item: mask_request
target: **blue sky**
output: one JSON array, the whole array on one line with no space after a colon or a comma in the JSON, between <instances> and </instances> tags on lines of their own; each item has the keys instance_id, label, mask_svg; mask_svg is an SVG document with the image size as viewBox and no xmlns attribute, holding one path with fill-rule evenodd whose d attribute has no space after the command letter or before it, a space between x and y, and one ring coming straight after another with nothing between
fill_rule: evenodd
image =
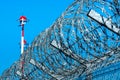
<instances>
[{"instance_id":1,"label":"blue sky","mask_svg":"<svg viewBox=\"0 0 120 80\"><path fill-rule=\"evenodd\" d=\"M8 68L16 61L20 58L20 48L19 43L21 39L21 27L18 27L19 23L17 20L21 15L25 15L29 20L29 21L25 26L25 38L28 43L31 43L34 38L42 31L49 27L50 27L61 14L61 13L65 11L65 9L75 0L0 0L0 29L1 27L0 36L0 75L4 70Z\"/></svg>"}]
</instances>

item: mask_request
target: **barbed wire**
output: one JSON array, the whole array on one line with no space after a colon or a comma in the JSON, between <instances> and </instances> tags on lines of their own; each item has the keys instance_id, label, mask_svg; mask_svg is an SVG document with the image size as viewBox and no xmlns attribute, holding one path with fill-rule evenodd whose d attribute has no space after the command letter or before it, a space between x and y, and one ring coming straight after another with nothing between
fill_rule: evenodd
<instances>
[{"instance_id":1,"label":"barbed wire","mask_svg":"<svg viewBox=\"0 0 120 80\"><path fill-rule=\"evenodd\" d=\"M22 56L21 58L25 57L24 71L24 75L21 75L20 66L19 67L20 61L18 61L11 66L8 70L4 71L4 72L1 77L1 80L20 80L18 79L27 80L69 80L67 79L72 80L79 78L78 77L86 75L88 77L85 79L91 79L92 74L91 73L99 68L101 68L120 61L120 54L119 56L120 48L120 16L119 12L120 8L118 5L120 5L118 0L113 0L109 1L105 0L75 0L56 21L55 23L36 37L35 38L32 43L25 52Z\"/></svg>"}]
</instances>

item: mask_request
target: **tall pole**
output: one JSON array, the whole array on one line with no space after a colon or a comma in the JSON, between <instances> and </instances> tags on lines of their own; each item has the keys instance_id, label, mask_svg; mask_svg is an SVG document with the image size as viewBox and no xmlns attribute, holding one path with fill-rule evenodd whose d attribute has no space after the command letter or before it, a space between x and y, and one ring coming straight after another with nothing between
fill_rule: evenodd
<instances>
[{"instance_id":1,"label":"tall pole","mask_svg":"<svg viewBox=\"0 0 120 80\"><path fill-rule=\"evenodd\" d=\"M20 25L22 29L21 32L21 54L25 53L24 52L24 40L25 42L24 37L24 26L27 20L28 19L24 16L21 16L20 19Z\"/></svg>"},{"instance_id":2,"label":"tall pole","mask_svg":"<svg viewBox=\"0 0 120 80\"><path fill-rule=\"evenodd\" d=\"M21 57L20 66L22 74L22 78L24 78L24 46L25 42L24 37L24 26L27 21L27 18L25 16L21 16L19 20L20 20L20 25L22 29L21 32Z\"/></svg>"}]
</instances>

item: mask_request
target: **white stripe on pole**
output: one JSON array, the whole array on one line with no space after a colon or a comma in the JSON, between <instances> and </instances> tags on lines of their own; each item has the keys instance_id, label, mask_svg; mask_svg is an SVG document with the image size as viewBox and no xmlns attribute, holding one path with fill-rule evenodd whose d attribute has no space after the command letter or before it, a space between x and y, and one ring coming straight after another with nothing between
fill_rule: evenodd
<instances>
[{"instance_id":1,"label":"white stripe on pole","mask_svg":"<svg viewBox=\"0 0 120 80\"><path fill-rule=\"evenodd\" d=\"M21 40L21 54L23 54L24 50L24 37L22 35Z\"/></svg>"}]
</instances>

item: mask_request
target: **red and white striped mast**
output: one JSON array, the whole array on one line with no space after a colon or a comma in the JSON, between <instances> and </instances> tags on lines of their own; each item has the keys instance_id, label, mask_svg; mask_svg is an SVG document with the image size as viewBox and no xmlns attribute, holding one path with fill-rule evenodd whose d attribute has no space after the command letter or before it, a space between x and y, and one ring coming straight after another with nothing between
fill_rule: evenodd
<instances>
[{"instance_id":1,"label":"red and white striped mast","mask_svg":"<svg viewBox=\"0 0 120 80\"><path fill-rule=\"evenodd\" d=\"M21 34L21 54L25 53L24 52L24 46L25 42L24 37L24 25L26 24L27 20L28 19L24 16L22 16L18 19L20 20L20 25L22 29Z\"/></svg>"},{"instance_id":2,"label":"red and white striped mast","mask_svg":"<svg viewBox=\"0 0 120 80\"><path fill-rule=\"evenodd\" d=\"M24 62L25 64L24 59L24 46L26 43L26 41L24 39L24 25L26 24L27 20L26 16L20 16L19 21L20 21L20 25L22 29L21 30L21 59L20 63L21 73L22 71L21 76L24 77Z\"/></svg>"}]
</instances>

